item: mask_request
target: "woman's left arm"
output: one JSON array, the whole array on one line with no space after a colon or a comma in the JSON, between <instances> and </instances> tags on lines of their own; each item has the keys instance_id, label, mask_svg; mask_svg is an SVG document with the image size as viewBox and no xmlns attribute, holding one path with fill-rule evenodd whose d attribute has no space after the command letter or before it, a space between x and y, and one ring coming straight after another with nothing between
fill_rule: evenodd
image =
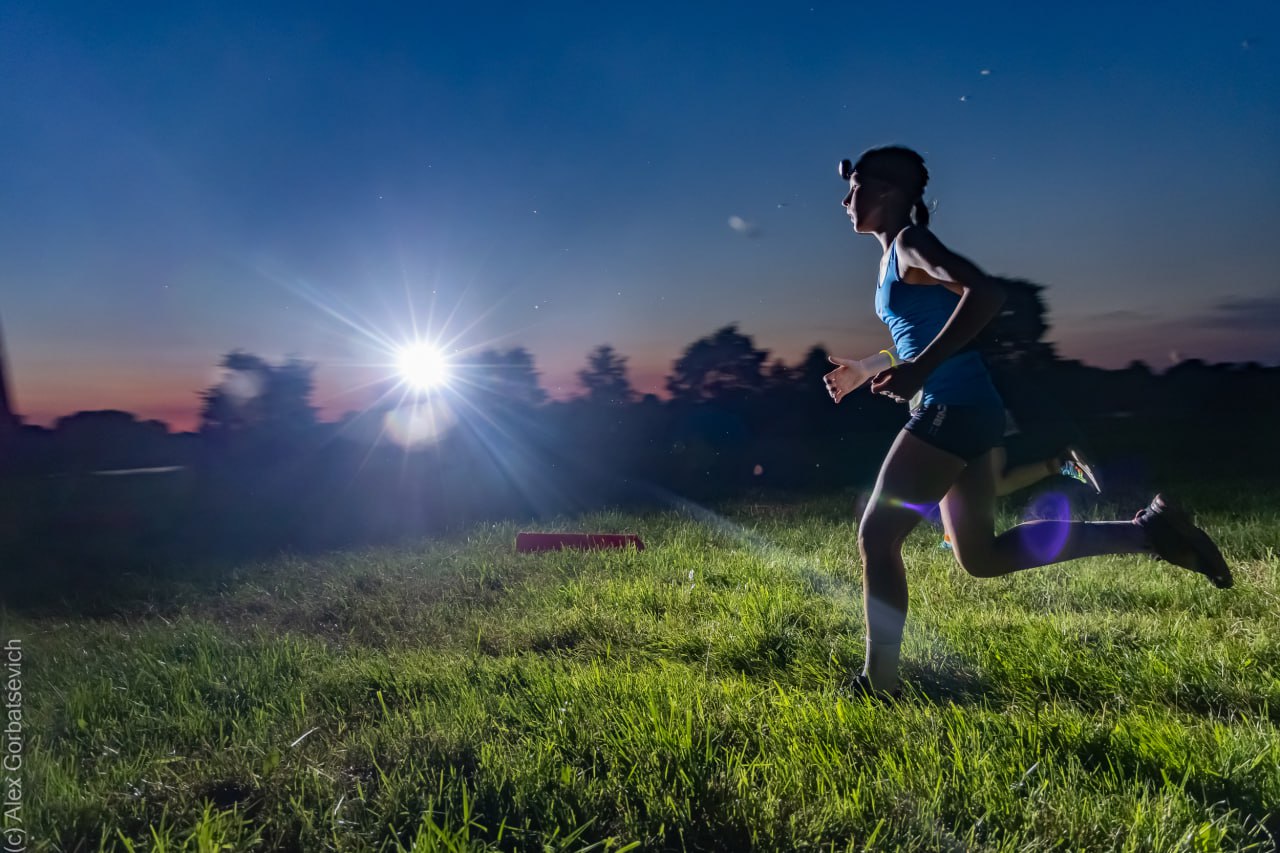
<instances>
[{"instance_id":1,"label":"woman's left arm","mask_svg":"<svg viewBox=\"0 0 1280 853\"><path fill-rule=\"evenodd\" d=\"M898 257L902 268L917 267L953 291L959 289L961 297L950 318L934 339L912 360L929 372L972 340L997 314L1005 301L1005 290L969 260L951 251L926 227L917 225L907 228L898 239Z\"/></svg>"}]
</instances>

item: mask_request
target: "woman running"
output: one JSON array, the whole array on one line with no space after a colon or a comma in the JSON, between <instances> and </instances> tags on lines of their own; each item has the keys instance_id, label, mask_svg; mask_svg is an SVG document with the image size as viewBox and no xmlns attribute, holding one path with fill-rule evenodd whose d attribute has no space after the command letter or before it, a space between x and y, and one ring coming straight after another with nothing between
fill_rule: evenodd
<instances>
[{"instance_id":1,"label":"woman running","mask_svg":"<svg viewBox=\"0 0 1280 853\"><path fill-rule=\"evenodd\" d=\"M1148 554L1207 576L1219 588L1232 586L1231 572L1213 541L1168 496L1158 495L1130 521L1029 521L995 535L996 458L1005 426L1004 406L978 350L967 346L997 312L1005 299L1001 287L970 261L947 248L928 228L929 212L922 197L929 176L919 153L905 147L891 146L867 150L856 163L841 161L840 174L849 184L843 203L856 233L872 235L882 244L883 255L875 297L876 314L888 326L901 362L875 376L870 390L904 402L922 391L922 397L886 455L857 533L863 566L867 648L864 669L849 685L854 692L882 696L897 693L900 649L908 606L908 589L901 551L904 541L931 505L938 505L958 563L974 577L992 577L1089 556L1131 553ZM829 394L836 400L853 389L857 374L842 365L824 377Z\"/></svg>"}]
</instances>

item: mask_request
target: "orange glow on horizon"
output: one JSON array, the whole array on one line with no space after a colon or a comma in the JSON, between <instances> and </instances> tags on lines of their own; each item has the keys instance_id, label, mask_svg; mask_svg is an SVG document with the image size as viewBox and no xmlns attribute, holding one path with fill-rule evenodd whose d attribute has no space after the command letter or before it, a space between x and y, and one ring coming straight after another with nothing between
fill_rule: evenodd
<instances>
[{"instance_id":1,"label":"orange glow on horizon","mask_svg":"<svg viewBox=\"0 0 1280 853\"><path fill-rule=\"evenodd\" d=\"M25 423L49 427L62 417L81 411L118 410L134 414L139 420L160 419L175 433L198 428L200 407L199 392L219 382L219 370L169 370L160 381L155 370L145 375L124 376L101 366L97 371L74 374L64 371L37 376L10 368L8 388L12 407ZM1210 333L1183 329L1166 335L1138 326L1119 335L1089 330L1062 334L1058 348L1059 356L1106 369L1118 369L1142 357L1157 374L1171 366L1169 341L1177 341L1179 359L1200 358L1208 362L1231 360ZM371 370L317 366L312 403L320 420L330 422L375 403L379 393L368 386ZM651 394L667 399L666 382L677 356L659 353L643 359L620 348L618 354L627 358L627 376L638 395ZM552 401L565 401L585 394L577 375L586 365L586 348L582 356L542 365L533 353L540 385ZM771 351L770 357L796 366L814 343L791 353ZM1270 345L1258 344L1258 360L1269 363ZM1244 362L1252 352L1243 347L1235 360Z\"/></svg>"}]
</instances>

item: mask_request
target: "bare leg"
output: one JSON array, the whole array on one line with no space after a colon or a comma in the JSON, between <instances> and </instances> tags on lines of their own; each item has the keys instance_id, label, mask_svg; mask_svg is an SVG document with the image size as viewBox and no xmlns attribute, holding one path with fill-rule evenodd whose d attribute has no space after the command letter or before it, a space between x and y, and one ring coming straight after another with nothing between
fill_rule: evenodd
<instances>
[{"instance_id":1,"label":"bare leg","mask_svg":"<svg viewBox=\"0 0 1280 853\"><path fill-rule=\"evenodd\" d=\"M1029 463L1011 468L1007 466L1005 448L995 448L998 455L996 496L1004 496L1034 484L1050 476L1066 475L1067 471L1064 465L1070 462L1079 475L1068 475L1088 485L1100 494L1101 488L1097 479L1097 472L1081 457L1078 449L1068 447L1066 451L1037 462Z\"/></svg>"},{"instance_id":2,"label":"bare leg","mask_svg":"<svg viewBox=\"0 0 1280 853\"><path fill-rule=\"evenodd\" d=\"M993 451L971 463L958 477L941 502L941 513L945 529L951 538L957 559L965 570L977 577L997 577L1028 568L1053 564L1088 556L1130 553L1151 553L1144 530L1132 521L1098 522L1038 520L1020 524L997 536L994 532L994 499L996 488L996 459Z\"/></svg>"},{"instance_id":3,"label":"bare leg","mask_svg":"<svg viewBox=\"0 0 1280 853\"><path fill-rule=\"evenodd\" d=\"M878 690L894 689L897 678L897 649L900 645L908 606L908 588L901 552L903 543L929 506L937 502L946 494L966 466L963 460L902 431L886 456L859 528L858 544L863 563L864 585L864 605L867 625L868 657L864 673ZM875 658L880 652L886 657L882 662Z\"/></svg>"},{"instance_id":4,"label":"bare leg","mask_svg":"<svg viewBox=\"0 0 1280 853\"><path fill-rule=\"evenodd\" d=\"M1052 458L1011 468L1007 468L1007 455L1004 447L998 447L992 451L996 454L995 469L999 474L996 485L996 496L1004 496L1020 490L1058 473L1061 466L1057 459Z\"/></svg>"}]
</instances>

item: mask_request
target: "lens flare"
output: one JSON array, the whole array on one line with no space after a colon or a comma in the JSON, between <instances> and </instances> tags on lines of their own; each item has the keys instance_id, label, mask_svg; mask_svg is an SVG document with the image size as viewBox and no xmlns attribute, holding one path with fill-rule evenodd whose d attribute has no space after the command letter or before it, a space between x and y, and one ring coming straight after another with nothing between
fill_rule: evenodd
<instances>
[{"instance_id":1,"label":"lens flare","mask_svg":"<svg viewBox=\"0 0 1280 853\"><path fill-rule=\"evenodd\" d=\"M231 404L238 407L247 405L262 394L264 390L264 384L262 376L254 372L243 370L227 370L220 383L220 389Z\"/></svg>"},{"instance_id":2,"label":"lens flare","mask_svg":"<svg viewBox=\"0 0 1280 853\"><path fill-rule=\"evenodd\" d=\"M882 494L879 500L884 504L895 507L908 509L920 515L926 520L935 522L939 519L940 507L938 503L922 504L909 502Z\"/></svg>"},{"instance_id":3,"label":"lens flare","mask_svg":"<svg viewBox=\"0 0 1280 853\"><path fill-rule=\"evenodd\" d=\"M1046 561L1055 560L1065 547L1070 531L1071 506L1065 494L1050 491L1040 495L1029 505L1025 518L1028 523L1018 526L1023 546L1039 560Z\"/></svg>"},{"instance_id":4,"label":"lens flare","mask_svg":"<svg viewBox=\"0 0 1280 853\"><path fill-rule=\"evenodd\" d=\"M405 347L398 353L397 364L401 377L412 388L419 391L427 391L447 384L449 376L449 364L444 354L432 344L425 342L418 342Z\"/></svg>"},{"instance_id":5,"label":"lens flare","mask_svg":"<svg viewBox=\"0 0 1280 853\"><path fill-rule=\"evenodd\" d=\"M414 400L407 400L384 415L383 424L386 436L393 442L407 449L414 449L437 443L442 440L458 420L451 408L445 403L436 399L425 398Z\"/></svg>"}]
</instances>

